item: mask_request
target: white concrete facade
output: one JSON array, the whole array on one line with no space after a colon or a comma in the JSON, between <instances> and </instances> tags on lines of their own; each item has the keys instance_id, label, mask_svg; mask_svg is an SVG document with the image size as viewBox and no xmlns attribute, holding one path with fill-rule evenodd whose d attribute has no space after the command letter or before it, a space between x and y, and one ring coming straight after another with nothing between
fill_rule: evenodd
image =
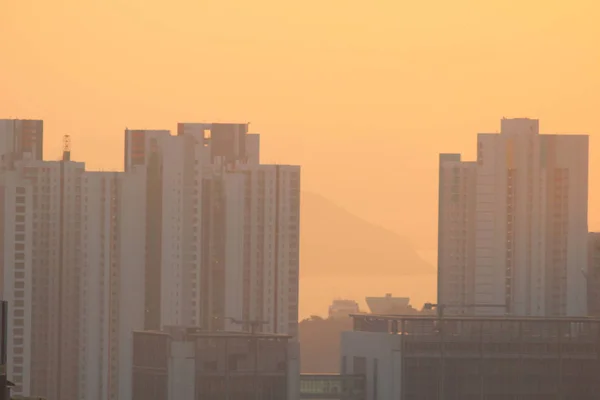
<instances>
[{"instance_id":1,"label":"white concrete facade","mask_svg":"<svg viewBox=\"0 0 600 400\"><path fill-rule=\"evenodd\" d=\"M2 291L1 295L2 299L8 301L7 374L16 385L12 392L16 394L30 394L31 387L32 313L33 304L32 287L32 251L33 237L31 228L33 221L31 210L32 204L32 187L18 178L17 174L13 172L4 174L0 188L0 213L2 222L1 241L3 256L1 262Z\"/></svg>"},{"instance_id":2,"label":"white concrete facade","mask_svg":"<svg viewBox=\"0 0 600 400\"><path fill-rule=\"evenodd\" d=\"M474 311L479 314L508 314L526 316L587 316L585 271L587 270L588 151L588 135L551 135L539 134L539 121L530 119L502 119L500 134L479 134L477 144L478 152L475 185L475 237L474 241L475 273L473 285L464 290L474 292L474 305L506 305L506 311L500 307L481 307ZM448 232L440 231L440 243L445 243ZM445 287L449 282L441 281L440 286Z\"/></svg>"},{"instance_id":3,"label":"white concrete facade","mask_svg":"<svg viewBox=\"0 0 600 400\"><path fill-rule=\"evenodd\" d=\"M401 336L377 332L346 331L341 334L341 374L360 374L365 375L367 384L365 389L366 395L365 400L390 399L401 399L401 384L400 380L402 364L401 345Z\"/></svg>"},{"instance_id":4,"label":"white concrete facade","mask_svg":"<svg viewBox=\"0 0 600 400\"><path fill-rule=\"evenodd\" d=\"M144 273L145 253L144 244L145 200L145 171L136 167L129 172L86 172L83 179L82 228L82 244L83 260L81 276L81 339L80 357L81 372L79 380L81 399L96 400L126 398L130 392L132 340L132 330L143 329L144 302Z\"/></svg>"},{"instance_id":5,"label":"white concrete facade","mask_svg":"<svg viewBox=\"0 0 600 400\"><path fill-rule=\"evenodd\" d=\"M180 124L177 137L164 130L125 131L125 172L86 171L84 163L70 161L70 152L63 162L38 160L37 144L41 143L41 121L17 122L0 120L0 155L5 156L0 181L0 210L3 253L0 270L2 298L9 301L9 377L17 384L14 394L42 396L50 400L110 400L131 398L133 330L158 329L167 325L200 326L222 307L222 317L238 320L266 320L260 331L297 335L298 299L300 167L260 165L260 135L246 133L244 124ZM207 292L202 290L202 273L207 266L204 249L212 234L205 220L216 209L224 210L218 222L223 237L217 241L224 270L221 291L207 303ZM213 208L205 207L204 186L216 181ZM230 331L246 329L229 319L222 326ZM297 356L291 364L299 372Z\"/></svg>"},{"instance_id":6,"label":"white concrete facade","mask_svg":"<svg viewBox=\"0 0 600 400\"><path fill-rule=\"evenodd\" d=\"M474 304L475 254L475 199L477 164L473 162L462 162L460 154L441 154L439 166L439 202L438 235L438 303L447 305L446 312L452 314L461 314L473 312L473 308L463 307Z\"/></svg>"}]
</instances>

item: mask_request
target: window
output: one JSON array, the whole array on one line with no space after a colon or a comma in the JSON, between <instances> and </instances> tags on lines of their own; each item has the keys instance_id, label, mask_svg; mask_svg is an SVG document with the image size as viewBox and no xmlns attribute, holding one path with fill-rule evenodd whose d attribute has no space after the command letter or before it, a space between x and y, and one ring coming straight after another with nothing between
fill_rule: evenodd
<instances>
[{"instance_id":1,"label":"window","mask_svg":"<svg viewBox=\"0 0 600 400\"><path fill-rule=\"evenodd\" d=\"M367 364L366 357L356 357L356 355L353 359L353 373L359 375L365 375L367 371Z\"/></svg>"},{"instance_id":2,"label":"window","mask_svg":"<svg viewBox=\"0 0 600 400\"><path fill-rule=\"evenodd\" d=\"M376 358L372 361L374 362L373 367L373 400L377 400L378 398L378 359Z\"/></svg>"}]
</instances>

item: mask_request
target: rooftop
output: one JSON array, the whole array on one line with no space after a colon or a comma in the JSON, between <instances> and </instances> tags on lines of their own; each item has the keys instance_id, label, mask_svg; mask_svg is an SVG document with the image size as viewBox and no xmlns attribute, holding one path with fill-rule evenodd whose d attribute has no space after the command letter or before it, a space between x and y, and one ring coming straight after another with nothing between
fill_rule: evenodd
<instances>
[{"instance_id":1,"label":"rooftop","mask_svg":"<svg viewBox=\"0 0 600 400\"><path fill-rule=\"evenodd\" d=\"M444 316L440 318L444 321L488 321L523 322L564 322L571 323L584 322L588 323L592 322L596 323L600 323L600 318L594 317L531 317L509 316ZM440 317L436 315L407 315L373 314L351 314L350 316L353 318L394 321L410 320L415 321L439 321Z\"/></svg>"}]
</instances>

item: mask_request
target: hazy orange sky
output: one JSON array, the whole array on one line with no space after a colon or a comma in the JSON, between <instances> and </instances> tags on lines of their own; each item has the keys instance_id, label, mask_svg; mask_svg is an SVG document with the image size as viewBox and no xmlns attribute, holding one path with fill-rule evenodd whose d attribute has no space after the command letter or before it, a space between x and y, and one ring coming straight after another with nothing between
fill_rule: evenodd
<instances>
[{"instance_id":1,"label":"hazy orange sky","mask_svg":"<svg viewBox=\"0 0 600 400\"><path fill-rule=\"evenodd\" d=\"M591 133L591 228L600 229L599 133L600 129L600 4L596 1L511 0L365 1L347 0L307 1L157 0L0 0L0 117L44 118L47 157L59 156L62 134L72 134L74 159L86 160L91 168L122 168L123 128L175 128L177 121L250 121L252 130L263 134L263 162L302 163L304 189L320 193L357 214L410 237L422 249L435 249L438 152L462 152L473 158L477 131L497 131L501 116L540 117L543 132Z\"/></svg>"}]
</instances>

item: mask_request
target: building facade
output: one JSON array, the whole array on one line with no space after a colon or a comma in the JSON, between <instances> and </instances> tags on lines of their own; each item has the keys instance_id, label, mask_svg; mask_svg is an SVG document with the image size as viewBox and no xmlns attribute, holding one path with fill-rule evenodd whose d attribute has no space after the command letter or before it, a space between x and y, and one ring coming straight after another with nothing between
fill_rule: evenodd
<instances>
[{"instance_id":1,"label":"building facade","mask_svg":"<svg viewBox=\"0 0 600 400\"><path fill-rule=\"evenodd\" d=\"M586 275L587 284L588 314L595 317L600 317L600 232L590 232L588 239L588 269Z\"/></svg>"},{"instance_id":2,"label":"building facade","mask_svg":"<svg viewBox=\"0 0 600 400\"><path fill-rule=\"evenodd\" d=\"M133 375L133 400L169 400L220 399L227 398L232 400L253 399L275 400L286 399L298 399L291 391L289 361L294 355L288 343L289 337L285 335L217 332L203 332L196 328L174 327L167 327L161 332L134 332Z\"/></svg>"},{"instance_id":3,"label":"building facade","mask_svg":"<svg viewBox=\"0 0 600 400\"><path fill-rule=\"evenodd\" d=\"M5 171L2 176L3 208L4 283L4 298L14 305L10 313L9 341L11 348L9 352L9 372L16 383L13 391L16 395L34 393L53 399L77 399L78 391L80 314L78 306L80 301L79 282L81 263L79 248L81 244L81 180L84 169L84 164L67 161L40 161L32 159L14 161L13 170Z\"/></svg>"},{"instance_id":4,"label":"building facade","mask_svg":"<svg viewBox=\"0 0 600 400\"><path fill-rule=\"evenodd\" d=\"M500 134L478 134L476 166L463 164L456 155L442 155L440 169L440 228L439 237L440 255L440 302L453 302L460 298L478 306L489 305L493 307L477 307L473 312L481 314L505 314L539 316L583 316L587 314L587 284L584 274L587 270L588 149L588 135L544 135L539 133L539 122L534 119L502 119ZM475 170L475 177L469 172L468 185L453 189L449 181L448 170L468 171ZM452 189L462 200L462 214L452 211ZM463 279L458 271L469 271Z\"/></svg>"},{"instance_id":5,"label":"building facade","mask_svg":"<svg viewBox=\"0 0 600 400\"><path fill-rule=\"evenodd\" d=\"M11 169L15 161L26 159L43 160L43 121L39 120L0 119L0 154L1 164L3 169Z\"/></svg>"},{"instance_id":6,"label":"building facade","mask_svg":"<svg viewBox=\"0 0 600 400\"><path fill-rule=\"evenodd\" d=\"M125 130L125 172L86 171L84 163L72 161L68 140L61 161L43 161L41 151L43 122L39 121L1 121L0 126L0 155L3 161L0 177L0 269L2 298L11 304L7 315L10 328L7 335L7 374L15 382L14 395L45 397L49 400L84 400L130 399L132 395L133 331L148 330L159 331L166 326L193 326L216 330L241 331L257 328L258 332L297 335L298 297L300 167L261 164L259 158L259 135L249 134L247 124L179 124L176 136L165 130ZM289 361L299 375L298 358Z\"/></svg>"},{"instance_id":7,"label":"building facade","mask_svg":"<svg viewBox=\"0 0 600 400\"><path fill-rule=\"evenodd\" d=\"M600 383L597 378L600 371L600 320L583 318L483 317L472 316L439 318L434 316L394 316L364 315L354 317L354 330L342 333L342 373L366 376L366 400L388 399L415 400L536 399L596 399L600 390Z\"/></svg>"},{"instance_id":8,"label":"building facade","mask_svg":"<svg viewBox=\"0 0 600 400\"><path fill-rule=\"evenodd\" d=\"M449 309L450 313L461 314L470 313L473 309L464 306L475 303L475 264L476 182L477 164L473 162L462 162L460 154L441 154L439 161L439 197L438 230L438 303L452 305Z\"/></svg>"},{"instance_id":9,"label":"building facade","mask_svg":"<svg viewBox=\"0 0 600 400\"><path fill-rule=\"evenodd\" d=\"M213 124L179 123L176 136L167 131L125 130L125 171L136 165L146 170L146 238L147 244L145 329L158 330L167 325L201 326L207 329L243 330L248 327L231 320L260 320L262 332L297 335L298 303L300 173L299 166L259 164L259 135L248 133L248 124Z\"/></svg>"}]
</instances>

